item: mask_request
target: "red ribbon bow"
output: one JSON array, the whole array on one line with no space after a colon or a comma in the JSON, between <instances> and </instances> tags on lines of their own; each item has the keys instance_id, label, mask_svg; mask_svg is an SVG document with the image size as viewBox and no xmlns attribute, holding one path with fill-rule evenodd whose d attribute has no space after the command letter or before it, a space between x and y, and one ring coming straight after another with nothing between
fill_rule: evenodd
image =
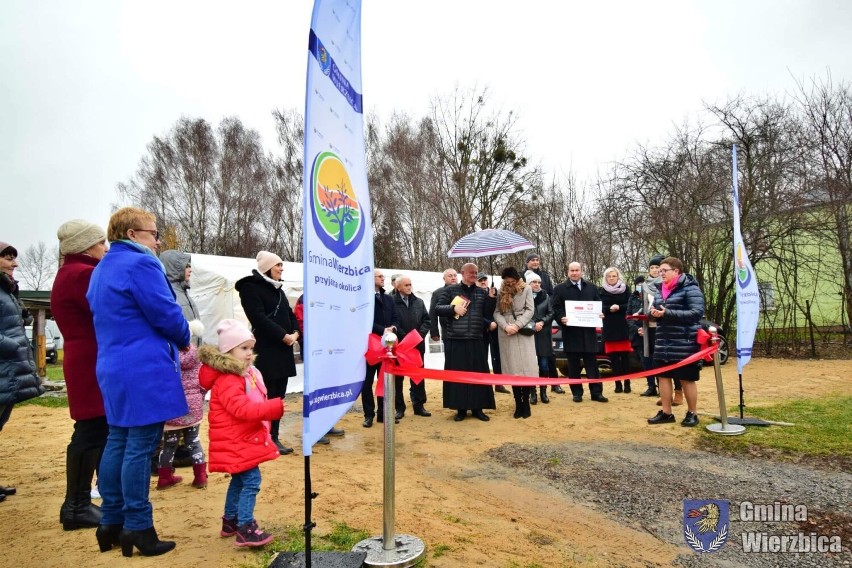
<instances>
[{"instance_id":1,"label":"red ribbon bow","mask_svg":"<svg viewBox=\"0 0 852 568\"><path fill-rule=\"evenodd\" d=\"M702 350L710 346L711 334L702 328L699 328L697 333L696 340ZM704 356L703 360L706 362L713 362L713 357L712 353L711 353Z\"/></svg>"},{"instance_id":2,"label":"red ribbon bow","mask_svg":"<svg viewBox=\"0 0 852 568\"><path fill-rule=\"evenodd\" d=\"M420 368L423 364L422 358L417 346L424 340L416 330L411 330L393 349L393 357L388 353L388 349L382 344L382 339L378 334L370 333L368 340L368 347L365 357L369 365L375 365L381 362L381 367L376 385L375 395L384 397L384 373L396 374L396 367ZM412 378L417 385L424 379L421 378Z\"/></svg>"}]
</instances>

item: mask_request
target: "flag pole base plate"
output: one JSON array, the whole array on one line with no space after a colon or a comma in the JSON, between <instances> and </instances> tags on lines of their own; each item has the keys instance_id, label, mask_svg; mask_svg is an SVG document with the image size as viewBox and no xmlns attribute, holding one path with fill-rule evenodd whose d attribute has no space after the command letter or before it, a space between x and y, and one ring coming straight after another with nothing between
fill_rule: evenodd
<instances>
[{"instance_id":1,"label":"flag pole base plate","mask_svg":"<svg viewBox=\"0 0 852 568\"><path fill-rule=\"evenodd\" d=\"M743 425L715 423L706 426L706 429L712 433L731 436L745 434L746 429Z\"/></svg>"},{"instance_id":2,"label":"flag pole base plate","mask_svg":"<svg viewBox=\"0 0 852 568\"><path fill-rule=\"evenodd\" d=\"M352 551L366 553L365 567L402 568L412 567L425 557L426 549L424 542L420 539L411 535L397 534L394 537L394 547L389 550L385 550L382 535L362 540L353 547Z\"/></svg>"}]
</instances>

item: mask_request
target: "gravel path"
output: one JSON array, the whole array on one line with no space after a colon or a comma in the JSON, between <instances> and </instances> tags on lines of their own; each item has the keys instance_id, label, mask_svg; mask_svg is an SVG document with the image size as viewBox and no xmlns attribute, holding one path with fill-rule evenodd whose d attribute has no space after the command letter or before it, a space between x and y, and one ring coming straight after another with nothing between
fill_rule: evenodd
<instances>
[{"instance_id":1,"label":"gravel path","mask_svg":"<svg viewBox=\"0 0 852 568\"><path fill-rule=\"evenodd\" d=\"M721 552L701 554L686 551L677 558L675 565L689 567L852 567L852 506L852 474L811 469L803 466L744 457L727 457L700 451L687 451L630 444L565 444L533 447L509 443L488 452L491 458L516 472L538 477L567 495L630 526L646 531L665 542L685 548L682 524L684 499L727 499L730 503L731 534ZM745 553L741 534L754 531L774 535L837 535L841 537L843 552L833 554ZM740 522L740 504L744 501L767 506L776 502L807 506L808 522Z\"/></svg>"}]
</instances>

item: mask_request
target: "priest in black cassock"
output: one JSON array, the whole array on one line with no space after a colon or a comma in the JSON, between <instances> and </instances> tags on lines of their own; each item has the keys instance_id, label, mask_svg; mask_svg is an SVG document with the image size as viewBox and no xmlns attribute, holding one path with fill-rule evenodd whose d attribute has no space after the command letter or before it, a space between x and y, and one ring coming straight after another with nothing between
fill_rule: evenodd
<instances>
[{"instance_id":1,"label":"priest in black cassock","mask_svg":"<svg viewBox=\"0 0 852 568\"><path fill-rule=\"evenodd\" d=\"M483 340L483 332L486 326L486 318L490 319L496 307L496 292L493 288L484 289L477 286L477 266L471 262L461 268L462 283L446 286L442 290L435 309L437 315L447 324L443 330L445 358L445 369L488 373L486 344ZM485 422L490 419L482 410L496 408L492 386L460 383L444 381L443 386L443 407L456 410L455 422L464 420L469 409L472 416Z\"/></svg>"}]
</instances>

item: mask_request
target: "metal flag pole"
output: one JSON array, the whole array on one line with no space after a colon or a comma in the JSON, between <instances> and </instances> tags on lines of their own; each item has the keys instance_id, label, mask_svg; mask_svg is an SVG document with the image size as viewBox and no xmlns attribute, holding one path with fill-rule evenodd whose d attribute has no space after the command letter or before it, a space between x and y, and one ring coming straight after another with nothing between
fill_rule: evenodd
<instances>
[{"instance_id":1,"label":"metal flag pole","mask_svg":"<svg viewBox=\"0 0 852 568\"><path fill-rule=\"evenodd\" d=\"M729 424L728 419L722 379L720 357L717 349L713 354L716 383L720 412L720 417L721 423L714 423L707 426L707 430L711 432L723 435L739 435L745 433L745 427L741 425ZM709 332L711 336L710 342L715 345L718 345L720 340L718 335L718 331L716 327L710 327Z\"/></svg>"},{"instance_id":2,"label":"metal flag pole","mask_svg":"<svg viewBox=\"0 0 852 568\"><path fill-rule=\"evenodd\" d=\"M415 536L394 533L395 513L395 392L394 374L384 372L384 398L383 402L384 420L383 504L383 533L381 537L373 537L361 541L353 547L353 552L368 553L364 565L370 567L405 568L413 566L425 557L425 543ZM388 332L382 339L383 344L387 349L387 357L395 359L393 350L397 343L397 335Z\"/></svg>"}]
</instances>

